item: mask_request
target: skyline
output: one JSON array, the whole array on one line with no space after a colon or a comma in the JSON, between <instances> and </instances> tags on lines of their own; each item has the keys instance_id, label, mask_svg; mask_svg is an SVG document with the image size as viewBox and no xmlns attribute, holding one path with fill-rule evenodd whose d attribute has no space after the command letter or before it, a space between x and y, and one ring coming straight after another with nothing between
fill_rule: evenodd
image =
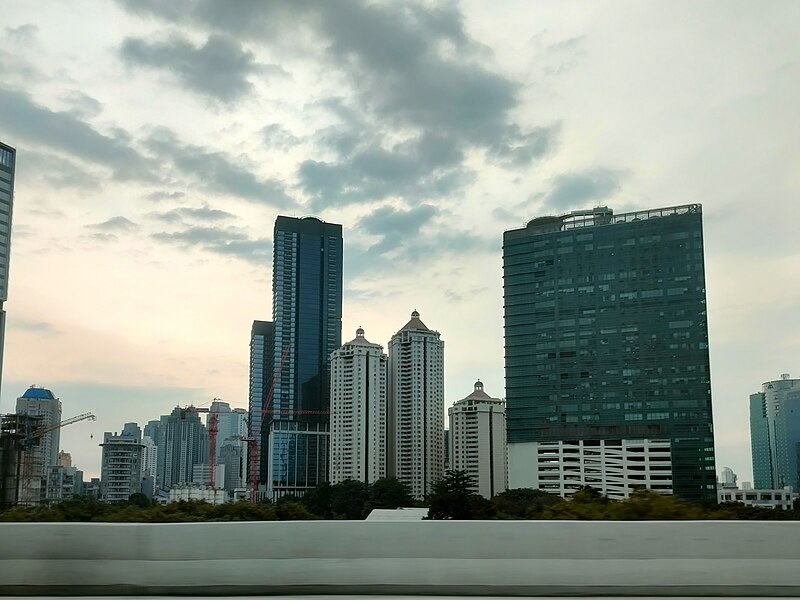
<instances>
[{"instance_id":1,"label":"skyline","mask_svg":"<svg viewBox=\"0 0 800 600\"><path fill-rule=\"evenodd\" d=\"M478 377L492 390L503 391L501 233L542 215L605 204L617 211L703 203L712 384L718 470L727 465L750 481L748 398L764 382L795 371L800 343L796 305L800 297L792 219L800 181L793 167L800 152L794 109L800 99L800 43L792 33L800 8L793 2L772 2L767 9L740 2L657 5L615 3L539 5L508 1L504 12L476 2L396 6L343 1L336 12L322 4L279 5L272 14L213 14L214 4L186 1L172 13L151 3L9 2L0 34L0 139L19 151L1 412L8 412L32 382L50 389L63 401L65 417L92 410L99 421L65 428L63 447L87 473L99 472L101 433L169 413L175 405L200 404L218 396L235 407L247 407L248 342L252 320L270 319L271 228L276 214L313 215L344 225L344 340L361 325L383 347L413 309L445 339L445 408L467 395ZM288 20L301 24L294 40L281 31Z\"/></svg>"}]
</instances>

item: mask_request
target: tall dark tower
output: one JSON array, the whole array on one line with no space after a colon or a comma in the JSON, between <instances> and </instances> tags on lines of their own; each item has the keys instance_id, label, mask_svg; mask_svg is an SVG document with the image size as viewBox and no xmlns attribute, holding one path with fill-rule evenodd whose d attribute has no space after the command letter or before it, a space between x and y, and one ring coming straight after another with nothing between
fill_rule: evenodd
<instances>
[{"instance_id":1,"label":"tall dark tower","mask_svg":"<svg viewBox=\"0 0 800 600\"><path fill-rule=\"evenodd\" d=\"M6 314L4 307L4 303L7 299L9 269L13 200L16 150L0 141L0 385L2 381L2 377L4 342Z\"/></svg>"},{"instance_id":2,"label":"tall dark tower","mask_svg":"<svg viewBox=\"0 0 800 600\"><path fill-rule=\"evenodd\" d=\"M716 499L716 487L701 206L696 204L618 214L605 207L534 219L523 228L505 232L503 246L507 423L510 488L533 487L567 496L584 484L594 487L611 497L622 498L639 486L693 500Z\"/></svg>"},{"instance_id":3,"label":"tall dark tower","mask_svg":"<svg viewBox=\"0 0 800 600\"><path fill-rule=\"evenodd\" d=\"M287 494L301 494L328 479L329 424L330 418L329 362L331 353L341 346L342 282L342 227L312 217L298 218L279 216L275 222L273 264L273 307L274 339L272 357L274 386L269 415L264 419L269 438L267 453L267 493L274 499Z\"/></svg>"}]
</instances>

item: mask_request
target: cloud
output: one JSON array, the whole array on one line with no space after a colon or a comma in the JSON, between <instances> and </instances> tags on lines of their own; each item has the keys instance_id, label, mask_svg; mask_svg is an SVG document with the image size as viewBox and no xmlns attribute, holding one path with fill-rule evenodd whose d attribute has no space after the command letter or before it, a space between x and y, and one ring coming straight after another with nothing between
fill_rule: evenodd
<instances>
[{"instance_id":1,"label":"cloud","mask_svg":"<svg viewBox=\"0 0 800 600\"><path fill-rule=\"evenodd\" d=\"M136 179L143 180L152 179L154 166L129 145L116 138L103 135L71 113L53 111L36 103L25 93L0 87L0 126L7 137L13 136L34 144L38 144L88 162L105 166L113 171L115 177L119 179Z\"/></svg>"},{"instance_id":2,"label":"cloud","mask_svg":"<svg viewBox=\"0 0 800 600\"><path fill-rule=\"evenodd\" d=\"M302 189L312 198L312 207L319 209L333 205L342 205L354 202L373 201L389 197L397 197L415 200L451 195L473 180L473 173L461 166L463 154L453 141L431 133L425 133L385 149L377 140L363 145L352 138L351 130L342 129L328 133L325 142L341 153L341 160L334 162L305 161L299 166L298 175ZM344 150L349 146L357 146L356 150L345 156Z\"/></svg>"},{"instance_id":3,"label":"cloud","mask_svg":"<svg viewBox=\"0 0 800 600\"><path fill-rule=\"evenodd\" d=\"M59 335L61 332L51 323L43 321L31 320L19 317L10 316L8 322L9 327L13 329L45 335Z\"/></svg>"},{"instance_id":4,"label":"cloud","mask_svg":"<svg viewBox=\"0 0 800 600\"><path fill-rule=\"evenodd\" d=\"M207 205L200 207L179 207L163 213L151 213L151 216L159 220L169 223L178 223L182 222L184 218L192 220L213 222L232 218L236 216L229 212L212 208Z\"/></svg>"},{"instance_id":5,"label":"cloud","mask_svg":"<svg viewBox=\"0 0 800 600\"><path fill-rule=\"evenodd\" d=\"M84 119L98 116L103 111L103 105L96 99L80 91L74 90L62 97L62 100L72 107L71 111L76 117ZM127 132L120 132L117 132L127 134ZM122 136L117 135L118 138Z\"/></svg>"},{"instance_id":6,"label":"cloud","mask_svg":"<svg viewBox=\"0 0 800 600\"><path fill-rule=\"evenodd\" d=\"M225 228L202 226L191 226L183 230L174 232L162 232L153 234L151 238L166 243L171 243L184 248L196 247L209 252L239 258L262 266L268 265L271 258L272 243L269 238L251 239L240 229L229 227Z\"/></svg>"},{"instance_id":7,"label":"cloud","mask_svg":"<svg viewBox=\"0 0 800 600\"><path fill-rule=\"evenodd\" d=\"M159 126L146 141L146 146L163 161L171 162L179 171L195 177L210 189L265 204L283 208L290 208L296 204L285 192L282 182L272 179L260 179L250 171L238 165L225 153L208 150L194 145L182 143L171 130Z\"/></svg>"},{"instance_id":8,"label":"cloud","mask_svg":"<svg viewBox=\"0 0 800 600\"><path fill-rule=\"evenodd\" d=\"M441 7L418 3L378 3L359 0L252 3L238 5L236 12L213 0L183 0L165 7L156 2L117 1L132 13L155 16L171 23L190 21L211 31L283 48L305 56L318 50L297 42L303 30L323 45L328 68L338 70L351 85L347 103L351 112L360 115L359 125L344 118L341 127L318 132L318 140L335 155L310 157L297 170L301 188L311 197L314 208L378 199L392 195L413 203L437 196L455 194L473 180L463 163L468 150L480 150L489 162L510 168L527 167L553 150L559 133L558 126L524 127L514 121L511 112L518 107L520 85L486 64L487 50L467 34L462 13L453 5ZM414 161L414 151L430 139L450 148L456 160L450 163Z\"/></svg>"},{"instance_id":9,"label":"cloud","mask_svg":"<svg viewBox=\"0 0 800 600\"><path fill-rule=\"evenodd\" d=\"M132 231L138 228L138 225L123 216L115 216L103 222L89 225L87 227L100 230L107 233L120 232L127 232Z\"/></svg>"},{"instance_id":10,"label":"cloud","mask_svg":"<svg viewBox=\"0 0 800 600\"><path fill-rule=\"evenodd\" d=\"M387 206L381 207L364 217L358 222L358 226L368 234L379 236L382 238L380 242L370 248L371 252L380 254L397 247L407 240L416 238L421 228L425 225L434 217L439 214L439 210L434 206L425 204L407 210L397 209Z\"/></svg>"},{"instance_id":11,"label":"cloud","mask_svg":"<svg viewBox=\"0 0 800 600\"><path fill-rule=\"evenodd\" d=\"M13 27L5 27L5 34L12 42L22 44L28 44L34 42L39 32L39 28L36 24L28 23Z\"/></svg>"},{"instance_id":12,"label":"cloud","mask_svg":"<svg viewBox=\"0 0 800 600\"><path fill-rule=\"evenodd\" d=\"M87 191L97 190L100 188L99 177L83 169L67 159L47 153L41 153L30 149L18 154L17 162L18 178L31 182L38 179L48 186L56 189L71 188Z\"/></svg>"},{"instance_id":13,"label":"cloud","mask_svg":"<svg viewBox=\"0 0 800 600\"><path fill-rule=\"evenodd\" d=\"M262 128L261 132L266 146L270 148L285 150L300 144L302 140L293 134L281 125L276 123L272 123Z\"/></svg>"},{"instance_id":14,"label":"cloud","mask_svg":"<svg viewBox=\"0 0 800 600\"><path fill-rule=\"evenodd\" d=\"M244 50L239 42L232 38L220 35L210 35L203 46L196 46L184 37L174 36L163 42L148 42L139 38L126 38L120 48L120 55L128 64L156 69L168 70L182 83L195 92L225 103L229 103L240 99L252 90L252 85L248 78L255 73L285 73L279 67L262 65L256 62L252 52Z\"/></svg>"},{"instance_id":15,"label":"cloud","mask_svg":"<svg viewBox=\"0 0 800 600\"><path fill-rule=\"evenodd\" d=\"M158 202L164 200L177 200L183 198L186 194L183 192L178 191L172 192L160 191L156 191L148 194L145 198L150 201L154 202Z\"/></svg>"},{"instance_id":16,"label":"cloud","mask_svg":"<svg viewBox=\"0 0 800 600\"><path fill-rule=\"evenodd\" d=\"M560 174L553 179L552 187L545 197L545 208L556 211L563 211L583 205L588 202L601 200L615 194L621 187L621 179L625 176L624 172L603 168L595 168L586 171Z\"/></svg>"}]
</instances>

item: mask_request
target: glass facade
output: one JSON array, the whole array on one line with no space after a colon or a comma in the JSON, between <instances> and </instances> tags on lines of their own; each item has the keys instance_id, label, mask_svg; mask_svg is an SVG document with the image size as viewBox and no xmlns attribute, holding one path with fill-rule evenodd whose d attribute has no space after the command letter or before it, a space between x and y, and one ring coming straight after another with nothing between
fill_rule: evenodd
<instances>
[{"instance_id":1,"label":"glass facade","mask_svg":"<svg viewBox=\"0 0 800 600\"><path fill-rule=\"evenodd\" d=\"M0 384L2 380L2 372L6 315L3 304L7 300L8 290L11 234L13 207L14 185L16 150L0 141Z\"/></svg>"},{"instance_id":2,"label":"glass facade","mask_svg":"<svg viewBox=\"0 0 800 600\"><path fill-rule=\"evenodd\" d=\"M523 228L504 233L504 313L508 443L584 440L670 439L675 493L687 499L716 498L701 206L685 206L615 215L606 208L535 219Z\"/></svg>"},{"instance_id":3,"label":"glass facade","mask_svg":"<svg viewBox=\"0 0 800 600\"><path fill-rule=\"evenodd\" d=\"M269 406L268 487L273 497L303 492L327 480L330 409L329 364L331 353L341 346L342 280L342 225L327 223L311 217L301 219L279 216L275 223L273 265L273 309L274 337L271 356L274 382L272 402Z\"/></svg>"},{"instance_id":4,"label":"glass facade","mask_svg":"<svg viewBox=\"0 0 800 600\"><path fill-rule=\"evenodd\" d=\"M792 379L785 374L782 379L767 382L762 385L762 392L750 395L750 423L752 460L755 489L780 489L786 486L791 486L794 492L800 491L800 379Z\"/></svg>"}]
</instances>

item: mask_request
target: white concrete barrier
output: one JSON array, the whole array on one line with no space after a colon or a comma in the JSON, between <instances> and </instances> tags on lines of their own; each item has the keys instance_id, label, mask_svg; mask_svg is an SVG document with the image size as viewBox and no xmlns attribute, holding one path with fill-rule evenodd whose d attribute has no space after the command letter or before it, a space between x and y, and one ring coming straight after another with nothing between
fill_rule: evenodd
<instances>
[{"instance_id":1,"label":"white concrete barrier","mask_svg":"<svg viewBox=\"0 0 800 600\"><path fill-rule=\"evenodd\" d=\"M424 521L420 522L315 521L282 522L168 524L0 523L0 595L176 594L211 595L260 594L346 594L511 595L683 595L796 596L800 594L800 523L739 521L657 522L524 521Z\"/></svg>"}]
</instances>

